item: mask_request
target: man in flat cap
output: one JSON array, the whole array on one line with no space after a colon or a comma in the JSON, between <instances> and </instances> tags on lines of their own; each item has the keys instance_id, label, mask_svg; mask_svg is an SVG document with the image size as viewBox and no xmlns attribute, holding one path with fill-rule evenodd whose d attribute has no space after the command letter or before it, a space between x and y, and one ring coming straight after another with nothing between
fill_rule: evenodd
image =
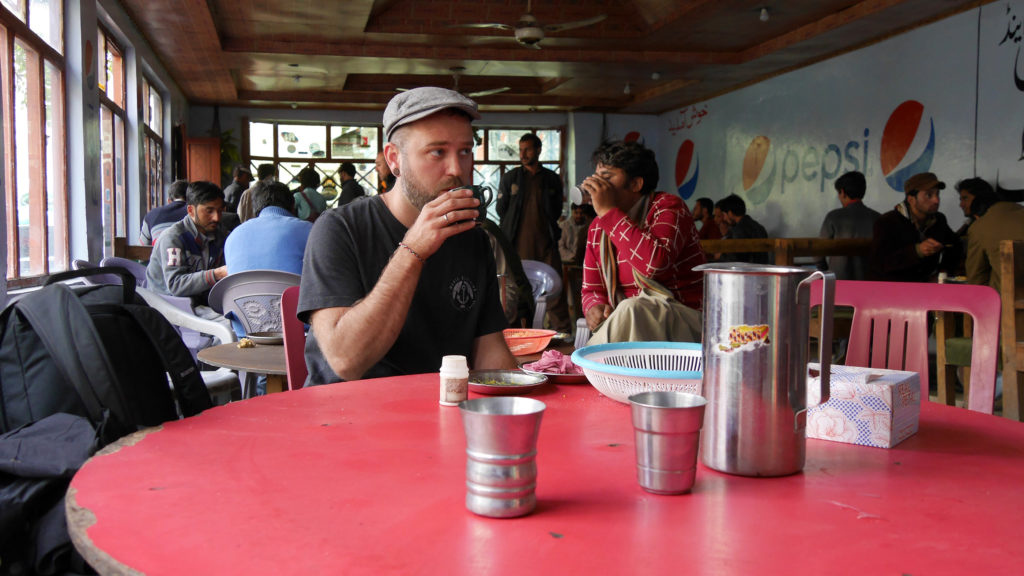
<instances>
[{"instance_id":1,"label":"man in flat cap","mask_svg":"<svg viewBox=\"0 0 1024 576\"><path fill-rule=\"evenodd\" d=\"M375 377L438 371L443 355L465 355L472 369L515 369L516 363L501 335L507 323L500 302L493 254L486 234L476 226L479 203L469 190L452 190L472 182L473 136L471 121L480 117L475 102L451 90L429 87L405 91L392 99L384 112L385 160L398 179L393 189L360 202L350 203L325 213L314 226L304 258L297 317L311 324L305 352L309 375L306 385Z\"/></svg>"},{"instance_id":2,"label":"man in flat cap","mask_svg":"<svg viewBox=\"0 0 1024 576\"><path fill-rule=\"evenodd\" d=\"M939 192L947 186L932 173L926 172L911 176L904 184L905 200L876 220L868 268L868 280L884 281L927 282L940 270L952 272L959 262L962 248L959 238L949 227L945 217L939 210Z\"/></svg>"}]
</instances>

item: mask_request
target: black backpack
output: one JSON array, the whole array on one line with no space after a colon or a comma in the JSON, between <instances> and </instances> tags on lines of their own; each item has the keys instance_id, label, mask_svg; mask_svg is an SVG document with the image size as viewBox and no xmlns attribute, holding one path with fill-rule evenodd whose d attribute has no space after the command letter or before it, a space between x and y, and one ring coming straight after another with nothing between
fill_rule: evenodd
<instances>
[{"instance_id":1,"label":"black backpack","mask_svg":"<svg viewBox=\"0 0 1024 576\"><path fill-rule=\"evenodd\" d=\"M130 432L178 418L196 414L213 405L196 363L173 327L135 293L136 279L126 269L107 267L51 275L46 286L15 301L0 314L0 575L58 574L91 572L73 548L65 525L63 496L73 474L95 450ZM69 286L57 283L70 278L110 273L121 275L123 285ZM174 392L166 380L170 374Z\"/></svg>"},{"instance_id":2,"label":"black backpack","mask_svg":"<svg viewBox=\"0 0 1024 576\"><path fill-rule=\"evenodd\" d=\"M75 414L89 418L104 444L140 428L157 425L182 415L192 416L213 405L196 363L173 326L135 293L136 280L125 268L105 267L66 272L50 276L45 287L20 298L0 313L0 433L7 432L55 413ZM58 283L66 279L110 273L120 274L123 284L72 286ZM166 379L169 374L173 383L173 392Z\"/></svg>"}]
</instances>

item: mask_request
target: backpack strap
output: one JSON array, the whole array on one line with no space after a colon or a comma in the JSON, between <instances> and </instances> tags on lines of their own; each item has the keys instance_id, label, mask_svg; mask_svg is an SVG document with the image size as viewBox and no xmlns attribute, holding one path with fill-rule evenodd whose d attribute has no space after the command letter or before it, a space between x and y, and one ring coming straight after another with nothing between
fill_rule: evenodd
<instances>
[{"instance_id":1,"label":"backpack strap","mask_svg":"<svg viewBox=\"0 0 1024 576\"><path fill-rule=\"evenodd\" d=\"M105 406L119 425L118 430L131 421L126 400L117 384L118 380L102 341L88 312L76 295L65 284L56 284L28 294L14 304L40 338L61 374L74 386L82 401L94 426L99 428L105 423Z\"/></svg>"},{"instance_id":2,"label":"backpack strap","mask_svg":"<svg viewBox=\"0 0 1024 576\"><path fill-rule=\"evenodd\" d=\"M299 192L306 202L309 208L309 215L306 220L311 222L317 219L321 213L320 211L316 209L304 190L300 190Z\"/></svg>"},{"instance_id":3,"label":"backpack strap","mask_svg":"<svg viewBox=\"0 0 1024 576\"><path fill-rule=\"evenodd\" d=\"M123 307L134 319L150 341L160 357L167 372L171 378L182 413L186 417L194 415L212 407L212 401L195 361L178 333L159 312L147 305L129 304Z\"/></svg>"}]
</instances>

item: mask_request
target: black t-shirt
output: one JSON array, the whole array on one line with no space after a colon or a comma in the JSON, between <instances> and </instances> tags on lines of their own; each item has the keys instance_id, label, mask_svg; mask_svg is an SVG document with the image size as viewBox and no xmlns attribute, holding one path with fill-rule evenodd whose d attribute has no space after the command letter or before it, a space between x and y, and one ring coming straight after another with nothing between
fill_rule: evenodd
<instances>
[{"instance_id":1,"label":"black t-shirt","mask_svg":"<svg viewBox=\"0 0 1024 576\"><path fill-rule=\"evenodd\" d=\"M432 372L438 371L443 355L459 354L470 358L474 339L504 329L507 324L500 304L494 259L486 234L478 228L449 238L427 261L421 273L406 320L396 341L386 355L365 374L364 378ZM408 229L391 214L379 195L325 212L317 221L309 238L304 258L298 310L299 318L308 323L312 311L325 308L353 306L370 293ZM306 341L305 355L309 373L308 385L323 384L341 380L328 365L311 330Z\"/></svg>"}]
</instances>

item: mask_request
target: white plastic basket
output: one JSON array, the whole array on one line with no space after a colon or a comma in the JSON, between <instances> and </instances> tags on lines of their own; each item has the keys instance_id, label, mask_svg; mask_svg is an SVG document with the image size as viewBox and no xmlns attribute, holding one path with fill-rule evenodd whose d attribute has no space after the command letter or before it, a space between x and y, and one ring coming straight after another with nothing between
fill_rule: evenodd
<instances>
[{"instance_id":1,"label":"white plastic basket","mask_svg":"<svg viewBox=\"0 0 1024 576\"><path fill-rule=\"evenodd\" d=\"M582 368L589 382L601 393L619 402L628 403L628 397L637 393L649 391L682 391L702 396L703 360L702 345L698 343L664 342L626 342L588 346L575 350L571 358L574 363Z\"/></svg>"}]
</instances>

